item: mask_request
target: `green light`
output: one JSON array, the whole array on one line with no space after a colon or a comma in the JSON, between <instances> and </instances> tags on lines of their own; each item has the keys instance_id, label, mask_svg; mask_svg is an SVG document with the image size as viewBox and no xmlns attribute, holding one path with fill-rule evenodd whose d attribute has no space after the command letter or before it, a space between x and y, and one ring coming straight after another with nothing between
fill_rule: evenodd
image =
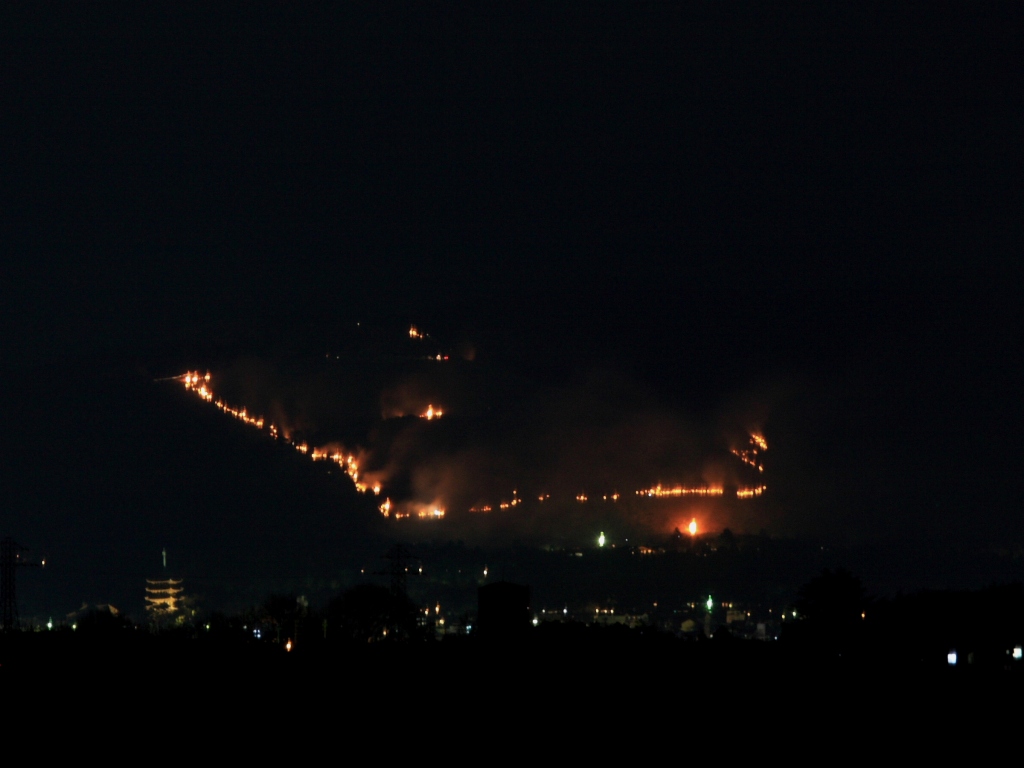
<instances>
[{"instance_id":1,"label":"green light","mask_svg":"<svg viewBox=\"0 0 1024 768\"><path fill-rule=\"evenodd\" d=\"M706 606L708 611L710 612L713 608L713 601L711 596L709 594L709 596L706 602Z\"/></svg>"},{"instance_id":2,"label":"green light","mask_svg":"<svg viewBox=\"0 0 1024 768\"><path fill-rule=\"evenodd\" d=\"M598 543L599 547L601 547L605 546L606 540L605 534L604 534L602 530L598 538Z\"/></svg>"}]
</instances>

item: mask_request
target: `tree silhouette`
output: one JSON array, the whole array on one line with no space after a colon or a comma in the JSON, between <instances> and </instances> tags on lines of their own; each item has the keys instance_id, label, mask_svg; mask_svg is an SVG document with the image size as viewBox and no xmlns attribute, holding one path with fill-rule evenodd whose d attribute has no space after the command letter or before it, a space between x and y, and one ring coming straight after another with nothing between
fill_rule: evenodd
<instances>
[{"instance_id":1,"label":"tree silhouette","mask_svg":"<svg viewBox=\"0 0 1024 768\"><path fill-rule=\"evenodd\" d=\"M814 642L825 650L843 650L859 639L863 615L867 607L862 582L842 567L833 572L827 569L802 587L794 604L800 629L798 633L803 639Z\"/></svg>"},{"instance_id":2,"label":"tree silhouette","mask_svg":"<svg viewBox=\"0 0 1024 768\"><path fill-rule=\"evenodd\" d=\"M331 601L327 611L330 635L351 642L363 643L412 639L418 637L416 608L407 597L395 594L383 587L372 585L358 585Z\"/></svg>"}]
</instances>

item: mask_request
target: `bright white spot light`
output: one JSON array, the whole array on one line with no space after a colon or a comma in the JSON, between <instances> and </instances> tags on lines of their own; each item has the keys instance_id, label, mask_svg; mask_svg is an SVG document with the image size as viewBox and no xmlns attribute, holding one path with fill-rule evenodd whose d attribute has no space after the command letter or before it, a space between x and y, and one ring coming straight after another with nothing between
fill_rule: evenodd
<instances>
[{"instance_id":1,"label":"bright white spot light","mask_svg":"<svg viewBox=\"0 0 1024 768\"><path fill-rule=\"evenodd\" d=\"M712 596L709 595L709 596L706 602L706 606L708 611L711 611L713 608L713 603Z\"/></svg>"},{"instance_id":2,"label":"bright white spot light","mask_svg":"<svg viewBox=\"0 0 1024 768\"><path fill-rule=\"evenodd\" d=\"M1024 647L1018 645L1013 648L1012 658L1016 660L1021 660L1024 656Z\"/></svg>"},{"instance_id":3,"label":"bright white spot light","mask_svg":"<svg viewBox=\"0 0 1024 768\"><path fill-rule=\"evenodd\" d=\"M606 539L605 535L602 531L598 538L598 545L599 547L603 547L606 543Z\"/></svg>"},{"instance_id":4,"label":"bright white spot light","mask_svg":"<svg viewBox=\"0 0 1024 768\"><path fill-rule=\"evenodd\" d=\"M954 649L954 651L950 651L947 655L947 661L948 665L953 666L957 665L957 653Z\"/></svg>"}]
</instances>

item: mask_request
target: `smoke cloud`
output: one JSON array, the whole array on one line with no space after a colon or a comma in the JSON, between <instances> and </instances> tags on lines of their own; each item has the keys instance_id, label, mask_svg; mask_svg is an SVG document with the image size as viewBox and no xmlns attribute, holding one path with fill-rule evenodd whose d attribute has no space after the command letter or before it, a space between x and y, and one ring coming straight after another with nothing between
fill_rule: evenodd
<instances>
[{"instance_id":1,"label":"smoke cloud","mask_svg":"<svg viewBox=\"0 0 1024 768\"><path fill-rule=\"evenodd\" d=\"M667 534L696 520L700 530L764 528L771 462L770 451L750 438L759 435L770 405L751 397L724 406L717 415L697 417L667 402L630 374L594 364L563 381L538 381L497 359L476 360L464 355L443 356L429 347L430 337L414 337L401 353L354 356L324 354L323 360L279 361L251 358L235 361L213 372L217 394L262 415L279 429L279 438L307 448L312 456L336 456L363 491L376 490L388 517L425 517L429 520L395 520L404 536L468 540L511 539L543 543L588 541L599 529L621 538Z\"/></svg>"}]
</instances>

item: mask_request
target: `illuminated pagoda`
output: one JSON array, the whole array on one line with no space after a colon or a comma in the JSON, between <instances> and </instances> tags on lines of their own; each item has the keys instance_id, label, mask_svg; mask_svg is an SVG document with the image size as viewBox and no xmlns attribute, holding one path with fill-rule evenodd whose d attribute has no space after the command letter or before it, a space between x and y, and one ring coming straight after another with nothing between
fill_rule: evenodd
<instances>
[{"instance_id":1,"label":"illuminated pagoda","mask_svg":"<svg viewBox=\"0 0 1024 768\"><path fill-rule=\"evenodd\" d=\"M183 611L184 592L182 579L165 578L161 579L146 579L145 595L147 616L156 624L163 624L177 620ZM166 548L162 551L163 565L166 571Z\"/></svg>"}]
</instances>

